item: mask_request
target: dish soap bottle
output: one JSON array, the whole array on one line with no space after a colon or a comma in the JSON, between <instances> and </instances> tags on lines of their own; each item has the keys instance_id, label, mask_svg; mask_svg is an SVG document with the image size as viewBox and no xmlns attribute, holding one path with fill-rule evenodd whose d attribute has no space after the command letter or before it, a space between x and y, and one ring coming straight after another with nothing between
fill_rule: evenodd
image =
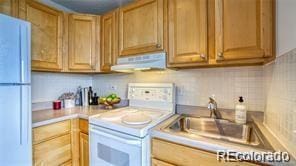
<instances>
[{"instance_id":1,"label":"dish soap bottle","mask_svg":"<svg viewBox=\"0 0 296 166\"><path fill-rule=\"evenodd\" d=\"M247 119L247 112L246 107L243 102L244 102L244 100L242 96L240 96L239 99L239 105L238 103L235 107L235 122L239 124L245 124Z\"/></svg>"}]
</instances>

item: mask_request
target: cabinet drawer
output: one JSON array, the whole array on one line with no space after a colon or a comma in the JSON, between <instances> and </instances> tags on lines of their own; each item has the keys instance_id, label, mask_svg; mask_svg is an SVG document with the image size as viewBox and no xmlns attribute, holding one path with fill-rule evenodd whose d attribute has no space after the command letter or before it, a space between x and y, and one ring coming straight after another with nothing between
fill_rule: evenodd
<instances>
[{"instance_id":1,"label":"cabinet drawer","mask_svg":"<svg viewBox=\"0 0 296 166\"><path fill-rule=\"evenodd\" d=\"M67 133L70 132L71 127L70 120L66 120L68 121L64 121L48 125L39 127L33 129L33 140L34 144L59 136Z\"/></svg>"},{"instance_id":2,"label":"cabinet drawer","mask_svg":"<svg viewBox=\"0 0 296 166\"><path fill-rule=\"evenodd\" d=\"M60 165L61 166L72 166L72 160L70 160Z\"/></svg>"},{"instance_id":3,"label":"cabinet drawer","mask_svg":"<svg viewBox=\"0 0 296 166\"><path fill-rule=\"evenodd\" d=\"M216 154L193 148L169 142L157 139L153 139L152 142L152 154L153 158L161 160L164 163L170 163L174 165L193 166L205 165L209 166L232 165L232 166L237 165L243 165L241 166L250 165L256 165L251 163L245 162L228 162L220 161L222 162L217 161ZM162 164L155 164L161 166L165 166Z\"/></svg>"},{"instance_id":4,"label":"cabinet drawer","mask_svg":"<svg viewBox=\"0 0 296 166\"><path fill-rule=\"evenodd\" d=\"M176 166L159 160L153 158L152 161L152 166Z\"/></svg>"},{"instance_id":5,"label":"cabinet drawer","mask_svg":"<svg viewBox=\"0 0 296 166\"><path fill-rule=\"evenodd\" d=\"M33 151L34 165L59 165L67 163L67 161L71 160L71 138L70 134L68 134L63 136L49 140L33 146Z\"/></svg>"},{"instance_id":6,"label":"cabinet drawer","mask_svg":"<svg viewBox=\"0 0 296 166\"><path fill-rule=\"evenodd\" d=\"M88 134L88 124L89 124L87 120L81 119L79 119L79 127L81 131L82 132L86 134Z\"/></svg>"}]
</instances>

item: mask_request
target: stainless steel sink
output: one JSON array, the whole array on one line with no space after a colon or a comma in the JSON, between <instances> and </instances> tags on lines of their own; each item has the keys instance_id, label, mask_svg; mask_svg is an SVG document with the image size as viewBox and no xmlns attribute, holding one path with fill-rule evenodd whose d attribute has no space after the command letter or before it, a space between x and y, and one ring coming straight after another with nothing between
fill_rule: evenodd
<instances>
[{"instance_id":1,"label":"stainless steel sink","mask_svg":"<svg viewBox=\"0 0 296 166\"><path fill-rule=\"evenodd\" d=\"M235 143L243 145L251 146L257 148L267 150L273 150L271 146L266 139L262 134L254 122L250 122L244 125L240 125L230 121L229 120L219 119L197 117L189 117L183 115L177 119L172 123L168 126L162 129L163 131L172 133L173 134L182 134L183 136L190 135L195 135L213 139Z\"/></svg>"}]
</instances>

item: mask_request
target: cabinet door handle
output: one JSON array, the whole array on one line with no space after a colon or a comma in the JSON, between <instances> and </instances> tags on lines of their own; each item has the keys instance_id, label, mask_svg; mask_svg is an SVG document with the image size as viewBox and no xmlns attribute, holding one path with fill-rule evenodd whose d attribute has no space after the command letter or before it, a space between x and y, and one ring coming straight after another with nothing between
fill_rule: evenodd
<instances>
[{"instance_id":1,"label":"cabinet door handle","mask_svg":"<svg viewBox=\"0 0 296 166\"><path fill-rule=\"evenodd\" d=\"M95 69L95 65L91 65L91 69Z\"/></svg>"},{"instance_id":2,"label":"cabinet door handle","mask_svg":"<svg viewBox=\"0 0 296 166\"><path fill-rule=\"evenodd\" d=\"M206 54L200 54L200 58L204 60L208 59L207 58Z\"/></svg>"},{"instance_id":3,"label":"cabinet door handle","mask_svg":"<svg viewBox=\"0 0 296 166\"><path fill-rule=\"evenodd\" d=\"M161 48L161 44L156 44L156 48Z\"/></svg>"},{"instance_id":4,"label":"cabinet door handle","mask_svg":"<svg viewBox=\"0 0 296 166\"><path fill-rule=\"evenodd\" d=\"M224 58L224 56L222 52L219 52L217 55L217 56L219 60L223 60Z\"/></svg>"}]
</instances>

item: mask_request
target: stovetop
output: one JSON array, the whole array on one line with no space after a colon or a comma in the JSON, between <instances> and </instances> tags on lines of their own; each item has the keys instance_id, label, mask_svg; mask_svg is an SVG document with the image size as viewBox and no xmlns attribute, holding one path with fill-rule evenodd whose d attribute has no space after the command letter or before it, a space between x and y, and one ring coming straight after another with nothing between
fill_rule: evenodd
<instances>
[{"instance_id":1,"label":"stovetop","mask_svg":"<svg viewBox=\"0 0 296 166\"><path fill-rule=\"evenodd\" d=\"M125 107L117 109L102 113L92 116L89 118L90 124L110 129L137 136L141 137L147 134L148 130L159 123L160 122L174 114L173 112L165 110L159 110L146 108L134 107Z\"/></svg>"}]
</instances>

